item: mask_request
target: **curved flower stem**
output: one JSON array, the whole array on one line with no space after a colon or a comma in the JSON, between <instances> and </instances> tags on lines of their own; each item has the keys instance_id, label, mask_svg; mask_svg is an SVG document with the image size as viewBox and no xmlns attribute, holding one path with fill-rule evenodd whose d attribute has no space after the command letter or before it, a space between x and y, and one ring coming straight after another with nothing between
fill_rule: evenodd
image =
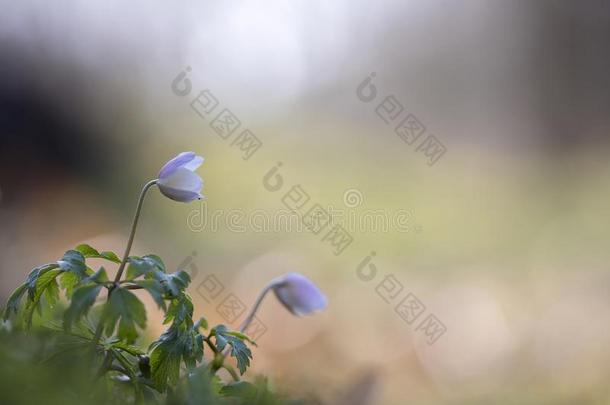
<instances>
[{"instance_id":1,"label":"curved flower stem","mask_svg":"<svg viewBox=\"0 0 610 405\"><path fill-rule=\"evenodd\" d=\"M278 284L276 282L272 282L262 290L257 299L255 303L251 309L248 315L238 330L242 333L247 329L252 322L259 308L268 292ZM231 349L228 347L222 352L223 360L226 357Z\"/></svg>"},{"instance_id":2,"label":"curved flower stem","mask_svg":"<svg viewBox=\"0 0 610 405\"><path fill-rule=\"evenodd\" d=\"M145 184L140 194L132 225L131 231L125 251L114 281L115 285L119 282L127 262L134 238L144 198L148 189L157 183L157 179L154 179ZM108 292L110 296L112 290Z\"/></svg>"},{"instance_id":3,"label":"curved flower stem","mask_svg":"<svg viewBox=\"0 0 610 405\"><path fill-rule=\"evenodd\" d=\"M148 190L157 183L157 179L154 179L145 184L141 191L138 201L127 246L115 278L113 284L107 287L108 289L107 302L109 301L112 293L119 283L128 259L131 248L134 238L144 198ZM97 345L102 334L105 315L105 311L103 311L100 317L95 333L93 341L94 345Z\"/></svg>"},{"instance_id":4,"label":"curved flower stem","mask_svg":"<svg viewBox=\"0 0 610 405\"><path fill-rule=\"evenodd\" d=\"M275 285L275 283L271 283L261 291L255 303L251 309L247 317L244 321L240 327L239 331L243 333L246 330L253 320L256 313L266 295Z\"/></svg>"}]
</instances>

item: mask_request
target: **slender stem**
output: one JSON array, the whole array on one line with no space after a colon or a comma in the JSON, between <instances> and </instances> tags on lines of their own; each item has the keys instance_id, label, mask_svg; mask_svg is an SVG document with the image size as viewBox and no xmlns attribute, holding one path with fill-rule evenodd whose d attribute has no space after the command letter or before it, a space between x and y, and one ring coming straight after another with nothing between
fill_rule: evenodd
<instances>
[{"instance_id":1,"label":"slender stem","mask_svg":"<svg viewBox=\"0 0 610 405\"><path fill-rule=\"evenodd\" d=\"M157 179L150 181L146 183L141 192L139 198L132 225L131 231L123 258L114 281L116 285L119 282L125 267L131 249L135 234L144 198L148 189L157 183ZM108 292L110 296L112 290Z\"/></svg>"},{"instance_id":2,"label":"slender stem","mask_svg":"<svg viewBox=\"0 0 610 405\"><path fill-rule=\"evenodd\" d=\"M239 331L242 333L247 329L252 322L259 308L268 292L273 288L279 284L275 282L272 282L262 290L257 299L255 303L251 309L248 315L240 327ZM229 354L230 348L228 347L222 352L223 360Z\"/></svg>"},{"instance_id":3,"label":"slender stem","mask_svg":"<svg viewBox=\"0 0 610 405\"><path fill-rule=\"evenodd\" d=\"M205 337L204 336L204 340L212 350L215 354L218 353L218 350L212 341L211 341L209 336Z\"/></svg>"},{"instance_id":4,"label":"slender stem","mask_svg":"<svg viewBox=\"0 0 610 405\"><path fill-rule=\"evenodd\" d=\"M240 332L244 332L249 326L253 320L256 313L266 295L277 283L271 283L261 291L254 305L251 309L247 317L244 321L240 327Z\"/></svg>"},{"instance_id":5,"label":"slender stem","mask_svg":"<svg viewBox=\"0 0 610 405\"><path fill-rule=\"evenodd\" d=\"M127 261L135 235L136 230L144 198L148 190L151 187L157 183L157 179L154 179L145 184L141 191L138 201L127 246L115 278L113 283L108 289L107 302L109 301L112 293L119 283ZM94 345L97 345L102 334L105 314L104 310L100 317L95 333L93 341Z\"/></svg>"}]
</instances>

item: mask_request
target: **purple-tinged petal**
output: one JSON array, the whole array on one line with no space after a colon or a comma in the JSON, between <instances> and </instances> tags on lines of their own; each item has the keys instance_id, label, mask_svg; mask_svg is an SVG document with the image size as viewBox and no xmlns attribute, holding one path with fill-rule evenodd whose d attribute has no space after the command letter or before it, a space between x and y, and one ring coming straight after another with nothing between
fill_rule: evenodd
<instances>
[{"instance_id":1,"label":"purple-tinged petal","mask_svg":"<svg viewBox=\"0 0 610 405\"><path fill-rule=\"evenodd\" d=\"M169 187L159 187L162 194L171 199L175 201L182 202L191 202L195 200L201 199L204 197L200 193L186 190L182 190L176 189Z\"/></svg>"},{"instance_id":2,"label":"purple-tinged petal","mask_svg":"<svg viewBox=\"0 0 610 405\"><path fill-rule=\"evenodd\" d=\"M200 156L195 156L192 160L185 164L183 167L189 170L194 171L204 162L204 158Z\"/></svg>"},{"instance_id":3,"label":"purple-tinged petal","mask_svg":"<svg viewBox=\"0 0 610 405\"><path fill-rule=\"evenodd\" d=\"M194 159L197 155L191 151L189 152L183 152L178 155L166 163L161 169L158 176L160 180L161 179L170 175L177 169L184 166Z\"/></svg>"},{"instance_id":4,"label":"purple-tinged petal","mask_svg":"<svg viewBox=\"0 0 610 405\"><path fill-rule=\"evenodd\" d=\"M296 273L290 273L275 280L273 290L279 301L293 314L299 316L307 315L326 308L327 304L327 299L315 284L303 275Z\"/></svg>"},{"instance_id":5,"label":"purple-tinged petal","mask_svg":"<svg viewBox=\"0 0 610 405\"><path fill-rule=\"evenodd\" d=\"M159 187L166 187L188 191L199 192L203 185L203 181L199 175L194 172L189 170L184 167L179 167L167 176L159 179L157 183Z\"/></svg>"}]
</instances>

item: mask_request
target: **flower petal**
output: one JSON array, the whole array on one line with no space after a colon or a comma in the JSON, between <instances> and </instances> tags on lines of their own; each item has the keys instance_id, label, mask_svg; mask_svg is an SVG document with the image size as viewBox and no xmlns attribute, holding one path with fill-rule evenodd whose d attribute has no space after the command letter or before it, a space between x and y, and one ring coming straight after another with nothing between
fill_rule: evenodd
<instances>
[{"instance_id":1,"label":"flower petal","mask_svg":"<svg viewBox=\"0 0 610 405\"><path fill-rule=\"evenodd\" d=\"M204 158L201 156L195 156L190 162L186 163L183 167L189 170L194 171L204 162Z\"/></svg>"},{"instance_id":2,"label":"flower petal","mask_svg":"<svg viewBox=\"0 0 610 405\"><path fill-rule=\"evenodd\" d=\"M189 202L201 197L201 190L203 186L203 180L195 173L183 167L179 167L167 176L158 180L157 184L162 193L173 200L185 202Z\"/></svg>"},{"instance_id":3,"label":"flower petal","mask_svg":"<svg viewBox=\"0 0 610 405\"><path fill-rule=\"evenodd\" d=\"M201 199L204 197L199 193L190 191L174 189L170 187L159 187L160 191L167 197L175 201L182 202L191 202L195 200Z\"/></svg>"},{"instance_id":4,"label":"flower petal","mask_svg":"<svg viewBox=\"0 0 610 405\"><path fill-rule=\"evenodd\" d=\"M183 167L179 167L167 176L158 180L158 184L168 187L178 189L197 192L200 191L203 184L203 181L200 176L193 172Z\"/></svg>"},{"instance_id":5,"label":"flower petal","mask_svg":"<svg viewBox=\"0 0 610 405\"><path fill-rule=\"evenodd\" d=\"M196 153L192 152L183 152L178 155L166 163L161 169L158 176L160 180L161 179L170 175L177 169L184 166L190 162L196 157Z\"/></svg>"},{"instance_id":6,"label":"flower petal","mask_svg":"<svg viewBox=\"0 0 610 405\"><path fill-rule=\"evenodd\" d=\"M293 314L299 316L307 315L323 309L327 306L327 299L315 284L303 275L296 273L289 273L275 281L273 291L280 302Z\"/></svg>"}]
</instances>

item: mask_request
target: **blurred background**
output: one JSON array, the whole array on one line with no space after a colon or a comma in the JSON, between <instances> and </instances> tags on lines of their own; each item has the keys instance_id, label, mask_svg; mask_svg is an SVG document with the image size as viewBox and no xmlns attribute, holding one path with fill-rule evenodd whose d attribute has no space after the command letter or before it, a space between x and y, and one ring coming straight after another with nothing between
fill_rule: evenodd
<instances>
[{"instance_id":1,"label":"blurred background","mask_svg":"<svg viewBox=\"0 0 610 405\"><path fill-rule=\"evenodd\" d=\"M607 2L365 1L199 1L166 3L3 1L0 25L0 297L3 301L35 265L56 260L66 250L84 241L101 250L123 251L140 186L156 175L162 163L183 150L193 150L207 159L198 173L205 179L205 203L177 204L153 192L146 201L133 253L162 255L170 269L190 268L196 313L236 327L243 318L222 308L230 294L247 308L270 279L293 270L312 278L329 297L328 310L302 320L292 316L270 296L258 316L263 329L250 374L264 373L281 389L322 404L561 403L601 404L610 402L610 275L609 271L610 127L610 7ZM323 232L316 234L300 227L273 226L275 213L286 209L286 194L297 184L310 196L303 213L316 203L343 213L332 222L343 225L352 241L338 254ZM353 226L347 219L370 218L370 212L382 213L384 226ZM280 161L281 189L273 192L265 177ZM163 331L160 315L149 320L150 339ZM215 119L228 113L239 126L220 127ZM255 149L242 142L245 128L256 136ZM410 113L417 124L406 131L401 125ZM415 296L417 313L404 312ZM400 214L402 227L390 222ZM208 295L213 284L218 296Z\"/></svg>"}]
</instances>

